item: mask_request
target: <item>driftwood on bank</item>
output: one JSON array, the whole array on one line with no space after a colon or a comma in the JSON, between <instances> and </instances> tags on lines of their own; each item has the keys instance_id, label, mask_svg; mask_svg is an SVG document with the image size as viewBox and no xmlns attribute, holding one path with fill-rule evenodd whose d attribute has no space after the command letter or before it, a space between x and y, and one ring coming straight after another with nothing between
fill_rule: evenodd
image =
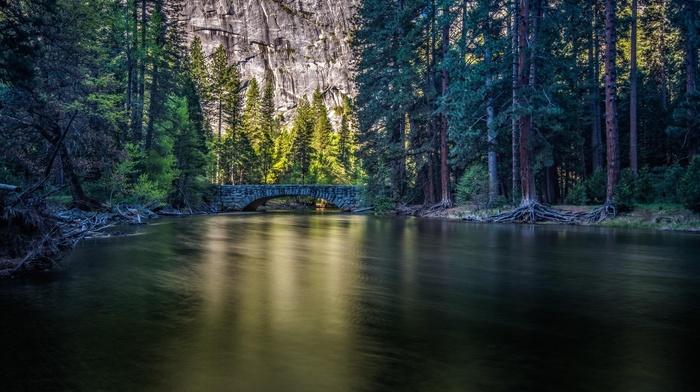
<instances>
[{"instance_id":1,"label":"driftwood on bank","mask_svg":"<svg viewBox=\"0 0 700 392\"><path fill-rule=\"evenodd\" d=\"M20 187L0 183L0 277L12 276L30 272L51 270L59 268L61 259L71 251L79 240L111 225L107 216L96 213L73 215L62 212L57 212L46 206L43 196L22 194Z\"/></svg>"},{"instance_id":2,"label":"driftwood on bank","mask_svg":"<svg viewBox=\"0 0 700 392\"><path fill-rule=\"evenodd\" d=\"M0 184L0 191L17 192L21 192L21 187L12 185L4 184Z\"/></svg>"}]
</instances>

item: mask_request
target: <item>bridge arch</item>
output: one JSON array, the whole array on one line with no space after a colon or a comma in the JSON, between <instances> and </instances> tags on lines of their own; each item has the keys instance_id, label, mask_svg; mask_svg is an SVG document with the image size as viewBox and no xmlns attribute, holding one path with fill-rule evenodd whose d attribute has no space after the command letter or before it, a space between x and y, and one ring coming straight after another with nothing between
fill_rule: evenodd
<instances>
[{"instance_id":1,"label":"bridge arch","mask_svg":"<svg viewBox=\"0 0 700 392\"><path fill-rule=\"evenodd\" d=\"M297 196L305 196L324 199L336 205L342 210L347 211L364 206L362 187L356 186L322 185L300 185L296 184L280 185L224 185L219 188L222 209L226 209L242 211L254 211L269 200L282 197Z\"/></svg>"}]
</instances>

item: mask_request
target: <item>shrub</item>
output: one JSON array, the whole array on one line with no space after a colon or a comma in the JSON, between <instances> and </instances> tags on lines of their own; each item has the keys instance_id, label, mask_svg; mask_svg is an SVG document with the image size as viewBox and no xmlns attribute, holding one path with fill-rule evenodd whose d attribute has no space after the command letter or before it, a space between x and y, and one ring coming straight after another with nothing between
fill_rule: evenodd
<instances>
[{"instance_id":1,"label":"shrub","mask_svg":"<svg viewBox=\"0 0 700 392\"><path fill-rule=\"evenodd\" d=\"M374 198L373 206L376 212L381 212L388 211L395 208L396 204L392 198L383 195L379 195Z\"/></svg>"},{"instance_id":2,"label":"shrub","mask_svg":"<svg viewBox=\"0 0 700 392\"><path fill-rule=\"evenodd\" d=\"M613 203L620 213L633 210L635 205L634 198L634 193L635 177L633 171L629 169L625 169L621 171L621 177L616 189L613 198Z\"/></svg>"},{"instance_id":3,"label":"shrub","mask_svg":"<svg viewBox=\"0 0 700 392\"><path fill-rule=\"evenodd\" d=\"M634 185L634 198L635 202L645 204L653 203L659 199L655 189L654 184L658 181L654 175L650 171L648 166L644 166L638 173Z\"/></svg>"},{"instance_id":4,"label":"shrub","mask_svg":"<svg viewBox=\"0 0 700 392\"><path fill-rule=\"evenodd\" d=\"M700 212L700 156L696 156L691 163L679 183L679 193L681 201L685 207L696 212Z\"/></svg>"},{"instance_id":5,"label":"shrub","mask_svg":"<svg viewBox=\"0 0 700 392\"><path fill-rule=\"evenodd\" d=\"M587 193L587 185L585 181L584 182L580 182L573 187L573 188L565 198L564 203L572 205L584 205L588 204L589 200Z\"/></svg>"},{"instance_id":6,"label":"shrub","mask_svg":"<svg viewBox=\"0 0 700 392\"><path fill-rule=\"evenodd\" d=\"M498 195L495 199L489 206L491 208L497 208L505 206L509 204L509 202L506 198L506 197L502 195Z\"/></svg>"},{"instance_id":7,"label":"shrub","mask_svg":"<svg viewBox=\"0 0 700 392\"><path fill-rule=\"evenodd\" d=\"M458 204L465 204L469 202L473 202L478 206L485 206L488 202L489 183L488 182L488 172L484 164L473 164L468 168L458 182L456 190L456 199Z\"/></svg>"},{"instance_id":8,"label":"shrub","mask_svg":"<svg viewBox=\"0 0 700 392\"><path fill-rule=\"evenodd\" d=\"M685 169L675 164L674 166L667 168L660 173L660 179L656 183L655 188L658 202L673 203L680 203L681 201L679 189L679 184L685 173Z\"/></svg>"},{"instance_id":9,"label":"shrub","mask_svg":"<svg viewBox=\"0 0 700 392\"><path fill-rule=\"evenodd\" d=\"M599 167L593 173L586 181L586 187L588 202L594 204L601 204L605 202L606 198L607 172L603 168Z\"/></svg>"}]
</instances>

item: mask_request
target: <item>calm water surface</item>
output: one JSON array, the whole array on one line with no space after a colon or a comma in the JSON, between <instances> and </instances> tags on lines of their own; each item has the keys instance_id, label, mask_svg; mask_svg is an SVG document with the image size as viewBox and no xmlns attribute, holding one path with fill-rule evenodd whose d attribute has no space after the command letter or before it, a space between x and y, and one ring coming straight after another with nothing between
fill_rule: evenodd
<instances>
[{"instance_id":1,"label":"calm water surface","mask_svg":"<svg viewBox=\"0 0 700 392\"><path fill-rule=\"evenodd\" d=\"M84 241L68 259L66 270L48 277L0 282L0 391L568 391L697 391L700 379L700 235L554 226L486 225L461 222L328 214L269 213L164 219L139 230L138 236Z\"/></svg>"}]
</instances>

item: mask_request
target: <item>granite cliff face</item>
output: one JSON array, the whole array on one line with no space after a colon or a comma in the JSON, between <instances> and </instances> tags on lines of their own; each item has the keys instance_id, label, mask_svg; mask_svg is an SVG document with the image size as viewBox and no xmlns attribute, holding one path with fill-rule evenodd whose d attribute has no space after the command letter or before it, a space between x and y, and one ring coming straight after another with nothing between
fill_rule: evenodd
<instances>
[{"instance_id":1,"label":"granite cliff face","mask_svg":"<svg viewBox=\"0 0 700 392\"><path fill-rule=\"evenodd\" d=\"M353 15L361 0L185 0L185 14L189 39L197 36L201 39L205 55L209 55L222 43L232 55L232 61L237 62L244 82L256 77L261 84L266 74L272 76L276 92L276 103L278 111L283 113L294 109L299 98L304 95L310 96L318 86L323 93L329 108L342 104L342 95L354 95L354 85L350 69L353 58L349 43Z\"/></svg>"}]
</instances>

